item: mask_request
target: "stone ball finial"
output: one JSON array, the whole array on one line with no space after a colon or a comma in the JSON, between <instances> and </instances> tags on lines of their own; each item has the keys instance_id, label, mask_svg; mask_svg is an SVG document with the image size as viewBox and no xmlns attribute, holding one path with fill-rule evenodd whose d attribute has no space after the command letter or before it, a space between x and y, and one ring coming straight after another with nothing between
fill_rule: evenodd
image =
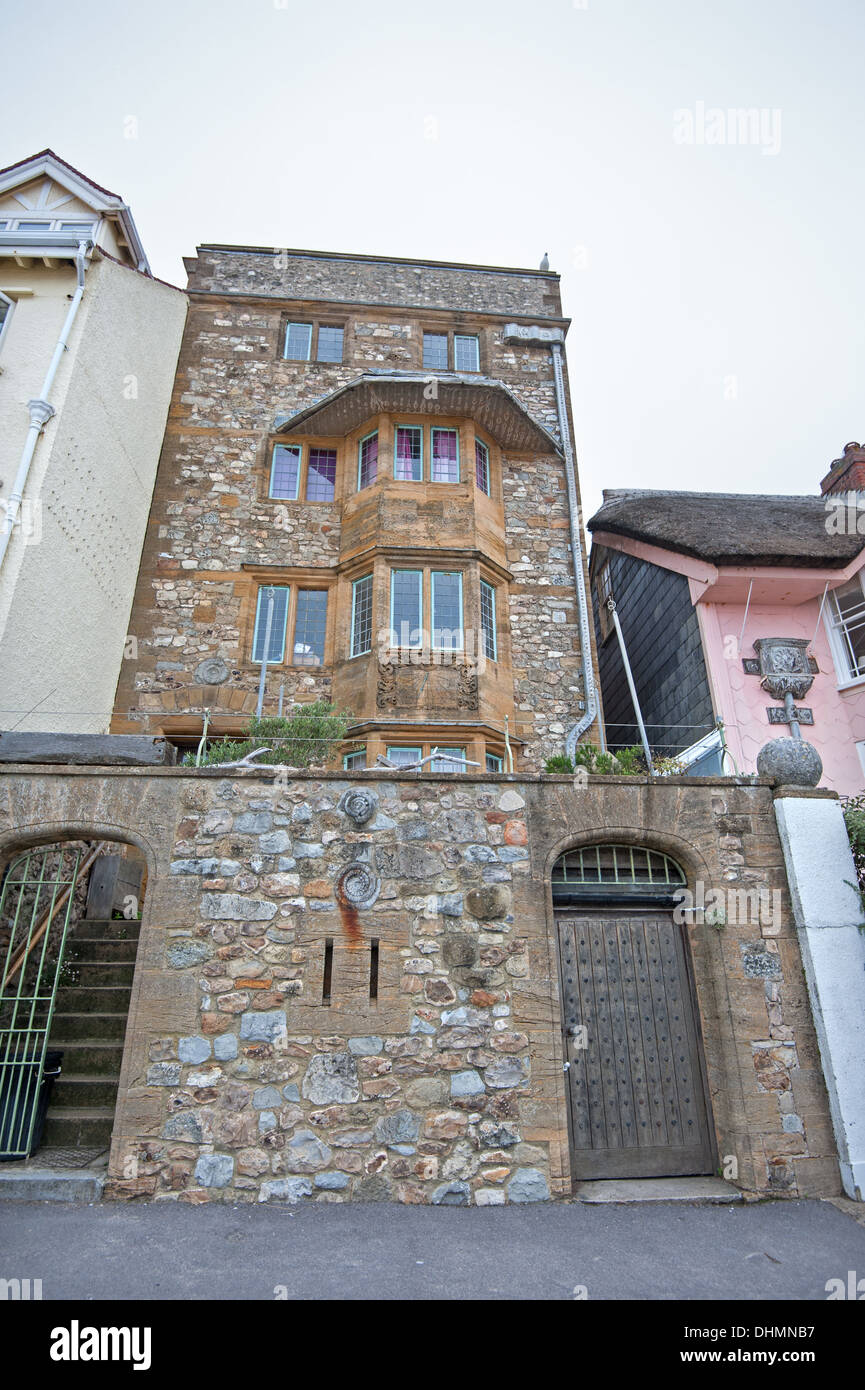
<instances>
[{"instance_id":1,"label":"stone ball finial","mask_svg":"<svg viewBox=\"0 0 865 1390\"><path fill-rule=\"evenodd\" d=\"M823 764L818 752L811 744L803 740L789 737L782 737L770 741L761 748L757 756L757 771L759 775L771 778L776 785L792 785L812 788L818 785L823 772Z\"/></svg>"}]
</instances>

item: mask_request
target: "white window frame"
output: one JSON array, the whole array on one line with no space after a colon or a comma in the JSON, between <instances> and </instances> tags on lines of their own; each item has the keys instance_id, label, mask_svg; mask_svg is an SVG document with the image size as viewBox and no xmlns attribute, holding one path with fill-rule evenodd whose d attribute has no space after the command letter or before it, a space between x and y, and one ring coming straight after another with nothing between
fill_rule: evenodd
<instances>
[{"instance_id":1,"label":"white window frame","mask_svg":"<svg viewBox=\"0 0 865 1390\"><path fill-rule=\"evenodd\" d=\"M838 689L852 688L865 683L865 672L853 675L849 672L850 661L843 637L839 629L840 624L837 615L837 606L834 595L835 591L830 589L824 611L824 623L836 671ZM865 571L861 570L851 578L858 580L863 593L863 604L865 604Z\"/></svg>"},{"instance_id":2,"label":"white window frame","mask_svg":"<svg viewBox=\"0 0 865 1390\"><path fill-rule=\"evenodd\" d=\"M368 654L372 651L373 611L374 596L373 587L373 573L358 577L352 583L352 598L350 644L350 659ZM355 644L356 634L356 611L358 587L367 581L370 585L370 633L369 646L365 648L356 648Z\"/></svg>"},{"instance_id":3,"label":"white window frame","mask_svg":"<svg viewBox=\"0 0 865 1390\"><path fill-rule=\"evenodd\" d=\"M452 427L430 426L429 464L430 482L437 485L446 484L459 484L461 479L461 469L459 431ZM456 446L455 451L455 459L456 477L452 479L435 479L435 438L437 434L448 434L454 437Z\"/></svg>"},{"instance_id":4,"label":"white window frame","mask_svg":"<svg viewBox=\"0 0 865 1390\"><path fill-rule=\"evenodd\" d=\"M496 587L486 579L480 578L480 587L481 601L479 606L481 621L481 632L483 636L483 646L485 658L494 661L498 660L497 637L497 608ZM492 611L492 627L491 631L492 647L492 653L487 651L486 634L488 629L483 626L483 607L482 598L485 589L489 593Z\"/></svg>"},{"instance_id":5,"label":"white window frame","mask_svg":"<svg viewBox=\"0 0 865 1390\"><path fill-rule=\"evenodd\" d=\"M262 646L266 627L266 609L268 584L259 584L258 591L255 624L253 634L251 659L253 664L258 665L263 664L265 653L259 658L255 654L258 643L260 625L261 629ZM291 592L291 585L273 585L275 592L285 592L285 607L282 628L282 641L279 655L267 658L267 666L284 664ZM274 638L274 631L279 629L276 620L271 630L271 645Z\"/></svg>"},{"instance_id":6,"label":"white window frame","mask_svg":"<svg viewBox=\"0 0 865 1390\"><path fill-rule=\"evenodd\" d=\"M424 570L396 568L391 568L390 575L390 633L391 645L396 648L419 649L423 647L424 627ZM416 642L402 643L401 634L397 632L394 619L394 601L395 579L398 574L410 574L416 576L417 580L418 614L418 623L415 630L418 635Z\"/></svg>"},{"instance_id":7,"label":"white window frame","mask_svg":"<svg viewBox=\"0 0 865 1390\"><path fill-rule=\"evenodd\" d=\"M363 447L366 443L374 438L378 441L379 433L378 429L367 432L358 442L357 485L357 493L374 485L378 478L379 453L381 449L377 448L376 467L376 476L371 480L363 484L361 472L363 457Z\"/></svg>"},{"instance_id":8,"label":"white window frame","mask_svg":"<svg viewBox=\"0 0 865 1390\"><path fill-rule=\"evenodd\" d=\"M276 501L299 500L300 486L303 461L303 451L302 446L295 445L275 444L273 448L269 486L269 498ZM277 458L277 452L281 449L297 455L296 490L294 496L282 495L276 496L273 490L275 469Z\"/></svg>"},{"instance_id":9,"label":"white window frame","mask_svg":"<svg viewBox=\"0 0 865 1390\"><path fill-rule=\"evenodd\" d=\"M0 233L4 232L8 234L19 231L21 223L38 223L38 230L26 230L20 233L25 237L37 239L42 232L54 234L71 230L83 238L93 238L98 218L42 218L32 215L23 214L15 217L5 217L0 220Z\"/></svg>"},{"instance_id":10,"label":"white window frame","mask_svg":"<svg viewBox=\"0 0 865 1390\"><path fill-rule=\"evenodd\" d=\"M463 575L462 571L444 571L430 570L430 605L431 609L430 642L432 650L463 651L464 647L465 634L464 629L464 608ZM459 581L459 626L456 630L459 639L456 646L442 647L436 640L436 598L435 593L437 576L449 576L456 575ZM443 630L440 626L438 632Z\"/></svg>"},{"instance_id":11,"label":"white window frame","mask_svg":"<svg viewBox=\"0 0 865 1390\"><path fill-rule=\"evenodd\" d=\"M486 752L485 755L485 770L489 773L503 773L504 769L504 760L502 755ZM495 767L489 767L491 760L498 765Z\"/></svg>"},{"instance_id":12,"label":"white window frame","mask_svg":"<svg viewBox=\"0 0 865 1390\"><path fill-rule=\"evenodd\" d=\"M483 440L476 436L475 441L475 486L481 490L483 495L491 496L491 462L489 446ZM485 461L485 473L486 487L479 487L477 481L477 451L478 445L483 450Z\"/></svg>"},{"instance_id":13,"label":"white window frame","mask_svg":"<svg viewBox=\"0 0 865 1390\"><path fill-rule=\"evenodd\" d=\"M468 764L466 746L441 748L432 743L431 750L436 749L436 758L429 763L429 772L435 772L452 774L466 773ZM459 764L459 767L437 768L434 763L439 760L446 760L453 764Z\"/></svg>"},{"instance_id":14,"label":"white window frame","mask_svg":"<svg viewBox=\"0 0 865 1390\"><path fill-rule=\"evenodd\" d=\"M422 759L423 755L422 747L401 745L387 745L386 756L393 761L393 753L410 753L415 755L410 762L417 763Z\"/></svg>"},{"instance_id":15,"label":"white window frame","mask_svg":"<svg viewBox=\"0 0 865 1390\"><path fill-rule=\"evenodd\" d=\"M394 480L400 482L415 483L424 481L424 440L425 430L423 426L417 425L396 424L393 437L394 443L393 472ZM418 467L418 474L409 478L401 478L398 473L398 446L400 429L414 431L420 436L420 455L418 460L412 460L412 465Z\"/></svg>"},{"instance_id":16,"label":"white window frame","mask_svg":"<svg viewBox=\"0 0 865 1390\"><path fill-rule=\"evenodd\" d=\"M478 373L480 369L480 343L478 334L458 334L454 333L454 371L459 372ZM470 367L461 366L458 362L458 343L472 343L474 347L474 366Z\"/></svg>"},{"instance_id":17,"label":"white window frame","mask_svg":"<svg viewBox=\"0 0 865 1390\"><path fill-rule=\"evenodd\" d=\"M367 757L367 750L365 746L363 748L343 755L343 770L347 771L350 770L366 769ZM358 759L362 759L360 763L354 761Z\"/></svg>"},{"instance_id":18,"label":"white window frame","mask_svg":"<svg viewBox=\"0 0 865 1390\"><path fill-rule=\"evenodd\" d=\"M299 321L291 321L286 323L283 351L283 360L292 361L311 361L311 354L313 330L313 324ZM308 330L307 349L305 357L288 356L289 336L292 328L304 328Z\"/></svg>"}]
</instances>

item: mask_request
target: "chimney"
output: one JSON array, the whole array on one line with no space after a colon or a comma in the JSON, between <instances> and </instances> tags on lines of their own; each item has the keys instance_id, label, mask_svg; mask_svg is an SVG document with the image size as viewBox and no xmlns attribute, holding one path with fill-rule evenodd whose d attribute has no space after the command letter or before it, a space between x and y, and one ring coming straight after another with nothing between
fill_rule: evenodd
<instances>
[{"instance_id":1,"label":"chimney","mask_svg":"<svg viewBox=\"0 0 865 1390\"><path fill-rule=\"evenodd\" d=\"M820 484L822 494L851 491L865 491L865 447L854 441L845 444L842 457L833 461L829 471Z\"/></svg>"}]
</instances>

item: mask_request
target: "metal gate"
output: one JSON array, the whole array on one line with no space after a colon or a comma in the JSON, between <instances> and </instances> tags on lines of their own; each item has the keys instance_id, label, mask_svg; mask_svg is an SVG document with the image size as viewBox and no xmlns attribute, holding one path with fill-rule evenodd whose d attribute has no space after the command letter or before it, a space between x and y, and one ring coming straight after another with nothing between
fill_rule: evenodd
<instances>
[{"instance_id":1,"label":"metal gate","mask_svg":"<svg viewBox=\"0 0 865 1390\"><path fill-rule=\"evenodd\" d=\"M92 851L81 865L79 849L40 848L21 855L9 867L0 896L0 1096L0 1158L25 1157L30 1151L36 1119L48 1038L61 971L75 884L96 855Z\"/></svg>"},{"instance_id":2,"label":"metal gate","mask_svg":"<svg viewBox=\"0 0 865 1390\"><path fill-rule=\"evenodd\" d=\"M685 881L679 866L660 853L608 845L563 856L554 870L553 885L559 946L574 1175L575 1179L629 1178L707 1174L714 1170L714 1152L695 1004L683 931L665 908L677 884Z\"/></svg>"}]
</instances>

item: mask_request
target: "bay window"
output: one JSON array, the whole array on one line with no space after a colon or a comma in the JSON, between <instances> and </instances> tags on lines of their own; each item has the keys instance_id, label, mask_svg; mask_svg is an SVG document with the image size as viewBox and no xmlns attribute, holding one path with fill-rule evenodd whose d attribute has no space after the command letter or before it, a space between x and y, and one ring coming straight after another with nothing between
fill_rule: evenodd
<instances>
[{"instance_id":1,"label":"bay window","mask_svg":"<svg viewBox=\"0 0 865 1390\"><path fill-rule=\"evenodd\" d=\"M490 496L490 462L489 449L481 440L476 438L475 443L476 485L485 495Z\"/></svg>"}]
</instances>

